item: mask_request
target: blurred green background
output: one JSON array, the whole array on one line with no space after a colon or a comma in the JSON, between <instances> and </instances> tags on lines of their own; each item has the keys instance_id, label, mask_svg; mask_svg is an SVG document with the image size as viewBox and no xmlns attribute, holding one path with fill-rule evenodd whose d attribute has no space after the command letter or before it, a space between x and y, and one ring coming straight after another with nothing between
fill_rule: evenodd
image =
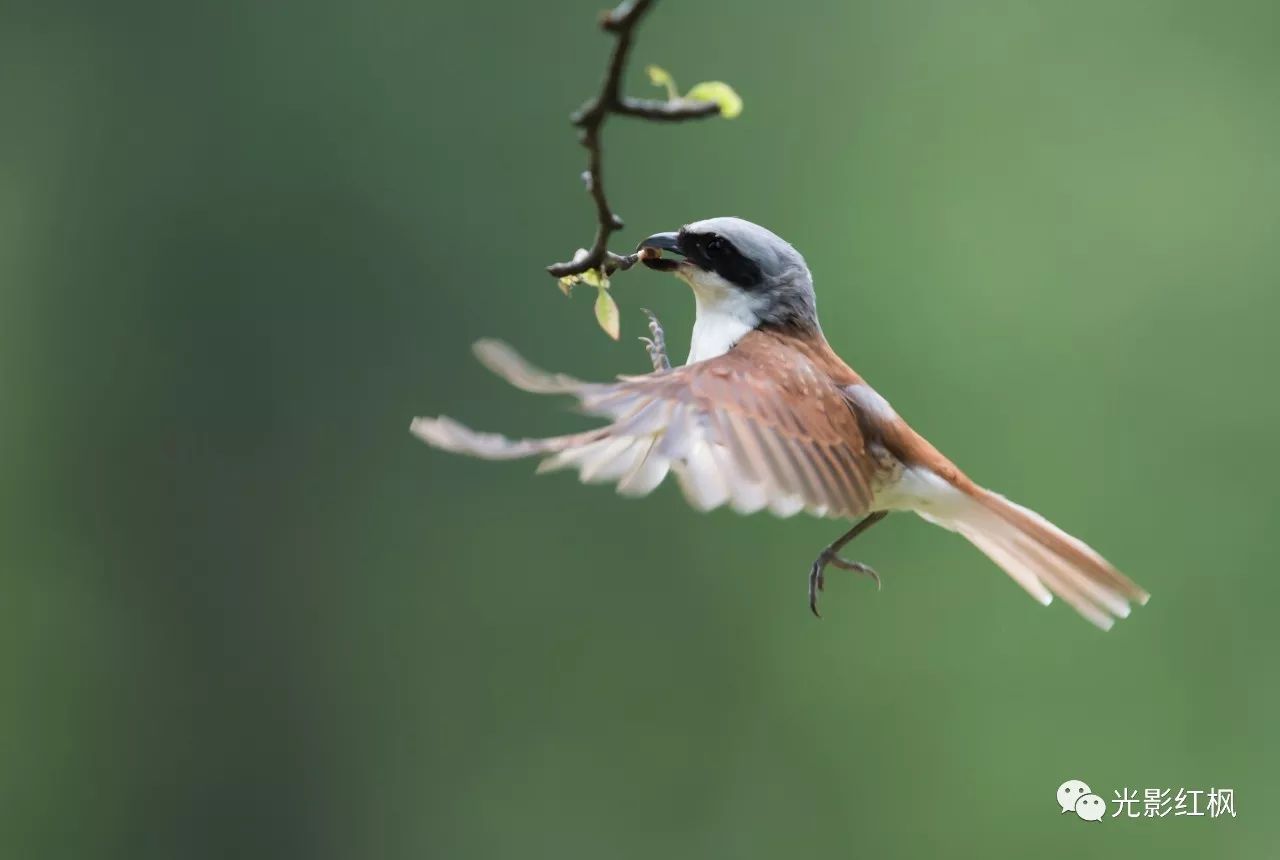
<instances>
[{"instance_id":1,"label":"blurred green background","mask_svg":"<svg viewBox=\"0 0 1280 860\"><path fill-rule=\"evenodd\" d=\"M650 95L643 64L662 64L684 85L721 77L745 97L743 117L674 127L615 120L606 129L608 184L628 225L615 247L698 218L731 213L767 224L808 255L831 342L922 431L975 477L1084 536L1154 594L1149 606L1104 635L1059 604L1043 610L963 540L902 515L858 541L854 554L886 575L883 593L835 570L820 623L805 608L806 567L839 523L691 514L671 486L637 502L517 463L487 464L431 451L406 432L411 415L448 413L478 427L531 435L585 426L558 404L504 388L469 356L474 338L501 336L541 365L599 378L644 370L641 305L657 310L682 358L693 310L685 287L647 271L616 278L624 338L616 345L595 329L588 293L564 300L540 268L590 240L592 223L567 113L595 88L609 43L593 27L600 3L62 2L5 4L0 17L0 447L0 856L157 858L982 856L1273 857L1280 853L1276 579L1280 229L1280 5L1268 2L662 2L641 29L628 89ZM1084 822L1058 814L1053 792L1073 777L1109 798L1121 787L1234 787L1239 818Z\"/></svg>"}]
</instances>

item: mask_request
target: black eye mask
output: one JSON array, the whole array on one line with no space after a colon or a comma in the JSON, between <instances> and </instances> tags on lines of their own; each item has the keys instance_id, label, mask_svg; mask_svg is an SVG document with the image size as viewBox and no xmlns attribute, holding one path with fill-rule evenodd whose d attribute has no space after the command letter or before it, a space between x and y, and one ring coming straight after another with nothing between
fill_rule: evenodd
<instances>
[{"instance_id":1,"label":"black eye mask","mask_svg":"<svg viewBox=\"0 0 1280 860\"><path fill-rule=\"evenodd\" d=\"M698 235L681 233L678 242L682 253L702 269L715 272L727 281L743 289L750 290L760 285L764 279L759 266L744 256L727 239L711 234Z\"/></svg>"}]
</instances>

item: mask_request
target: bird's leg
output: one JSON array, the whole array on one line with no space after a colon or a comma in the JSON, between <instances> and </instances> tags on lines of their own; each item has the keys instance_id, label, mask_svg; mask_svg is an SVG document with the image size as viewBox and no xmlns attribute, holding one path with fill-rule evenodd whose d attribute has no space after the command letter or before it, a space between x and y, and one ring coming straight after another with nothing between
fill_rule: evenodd
<instances>
[{"instance_id":1,"label":"bird's leg","mask_svg":"<svg viewBox=\"0 0 1280 860\"><path fill-rule=\"evenodd\" d=\"M643 337L639 338L645 345L655 372L669 370L671 365L666 353L664 332L655 314L647 309L642 309L649 319L649 329L653 339Z\"/></svg>"},{"instance_id":2,"label":"bird's leg","mask_svg":"<svg viewBox=\"0 0 1280 860\"><path fill-rule=\"evenodd\" d=\"M847 544L864 531L887 516L888 511L878 511L870 514L860 521L843 535L824 549L813 563L809 578L809 603L811 610L816 617L822 617L817 607L818 593L824 589L825 580L824 571L827 564L832 564L839 568L865 574L874 579L879 589L880 583L879 576L874 569L862 563L849 561L839 557L838 553Z\"/></svg>"}]
</instances>

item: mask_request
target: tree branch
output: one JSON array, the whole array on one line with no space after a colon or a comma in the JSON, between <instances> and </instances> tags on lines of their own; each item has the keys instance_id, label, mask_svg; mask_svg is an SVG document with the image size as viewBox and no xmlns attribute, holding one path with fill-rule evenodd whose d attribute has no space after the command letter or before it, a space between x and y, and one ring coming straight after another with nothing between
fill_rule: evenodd
<instances>
[{"instance_id":1,"label":"tree branch","mask_svg":"<svg viewBox=\"0 0 1280 860\"><path fill-rule=\"evenodd\" d=\"M618 255L608 250L609 237L624 226L622 219L613 211L606 197L603 180L602 127L611 113L654 121L673 122L718 115L720 109L716 103L684 99L662 101L624 97L620 92L635 27L652 5L654 0L626 0L601 16L600 27L616 38L600 91L571 116L571 123L580 130L579 141L588 153L588 168L582 176L596 208L597 228L593 243L586 255L546 267L549 274L558 278L598 269L607 273L630 268L636 261L636 255Z\"/></svg>"},{"instance_id":2,"label":"tree branch","mask_svg":"<svg viewBox=\"0 0 1280 860\"><path fill-rule=\"evenodd\" d=\"M623 97L614 108L615 113L655 121L680 121L718 114L721 110L716 103L685 99L670 100L666 101Z\"/></svg>"}]
</instances>

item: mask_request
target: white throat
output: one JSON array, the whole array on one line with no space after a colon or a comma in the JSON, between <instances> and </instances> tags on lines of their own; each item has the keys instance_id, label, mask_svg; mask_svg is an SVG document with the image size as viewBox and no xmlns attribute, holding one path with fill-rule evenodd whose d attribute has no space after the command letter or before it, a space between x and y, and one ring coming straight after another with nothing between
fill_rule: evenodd
<instances>
[{"instance_id":1,"label":"white throat","mask_svg":"<svg viewBox=\"0 0 1280 860\"><path fill-rule=\"evenodd\" d=\"M686 363L690 364L719 356L725 353L758 325L759 317L755 307L756 299L730 284L715 273L682 267L676 274L692 287L695 296L696 314L692 332L690 352Z\"/></svg>"}]
</instances>

